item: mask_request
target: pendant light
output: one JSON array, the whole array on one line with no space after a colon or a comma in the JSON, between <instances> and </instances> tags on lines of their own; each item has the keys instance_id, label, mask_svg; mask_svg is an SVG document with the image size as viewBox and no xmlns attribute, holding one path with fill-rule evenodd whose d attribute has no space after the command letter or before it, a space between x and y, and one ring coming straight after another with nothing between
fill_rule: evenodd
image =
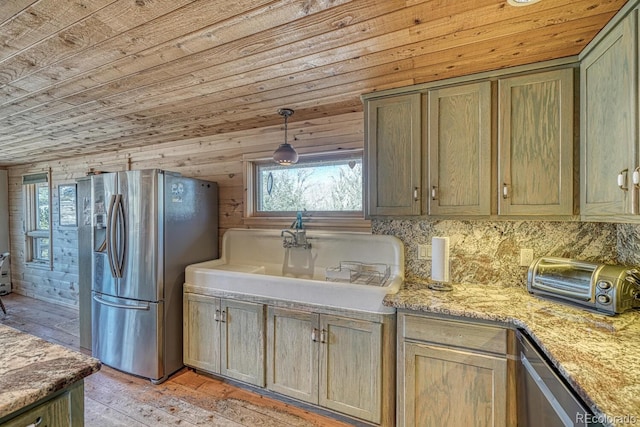
<instances>
[{"instance_id":1,"label":"pendant light","mask_svg":"<svg viewBox=\"0 0 640 427\"><path fill-rule=\"evenodd\" d=\"M507 0L507 3L512 6L525 6L534 4L540 1L541 0Z\"/></svg>"},{"instance_id":2,"label":"pendant light","mask_svg":"<svg viewBox=\"0 0 640 427\"><path fill-rule=\"evenodd\" d=\"M279 146L273 155L273 159L279 164L285 166L289 166L296 163L298 160L298 155L294 148L287 142L288 119L294 112L294 110L286 108L278 109L278 114L284 117L285 121L285 136L284 143Z\"/></svg>"}]
</instances>

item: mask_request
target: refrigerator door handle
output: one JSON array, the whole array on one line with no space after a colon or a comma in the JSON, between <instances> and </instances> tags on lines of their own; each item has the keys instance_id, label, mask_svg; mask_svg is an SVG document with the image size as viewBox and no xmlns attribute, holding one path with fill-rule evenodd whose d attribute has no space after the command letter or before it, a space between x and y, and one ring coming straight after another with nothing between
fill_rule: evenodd
<instances>
[{"instance_id":1,"label":"refrigerator door handle","mask_svg":"<svg viewBox=\"0 0 640 427\"><path fill-rule=\"evenodd\" d=\"M124 266L126 249L126 224L123 200L120 194L116 198L116 204L115 209L117 209L116 221L117 225L117 257L115 257L116 265L116 269L118 274L117 278L122 278Z\"/></svg>"},{"instance_id":2,"label":"refrigerator door handle","mask_svg":"<svg viewBox=\"0 0 640 427\"><path fill-rule=\"evenodd\" d=\"M95 301L101 304L112 307L117 308L125 309L142 310L148 311L150 308L148 304L144 305L132 305L118 304L106 301L102 299L95 295L94 294L93 298Z\"/></svg>"},{"instance_id":3,"label":"refrigerator door handle","mask_svg":"<svg viewBox=\"0 0 640 427\"><path fill-rule=\"evenodd\" d=\"M109 205L107 212L107 222L106 239L106 243L107 259L108 259L112 277L116 278L118 277L117 272L115 267L114 256L115 225L114 207L116 202L116 196L111 194Z\"/></svg>"}]
</instances>

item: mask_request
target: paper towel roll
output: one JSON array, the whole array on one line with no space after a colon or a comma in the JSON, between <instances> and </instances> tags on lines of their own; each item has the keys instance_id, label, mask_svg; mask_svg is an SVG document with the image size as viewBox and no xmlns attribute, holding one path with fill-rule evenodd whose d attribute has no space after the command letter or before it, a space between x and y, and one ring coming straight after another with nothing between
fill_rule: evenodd
<instances>
[{"instance_id":1,"label":"paper towel roll","mask_svg":"<svg viewBox=\"0 0 640 427\"><path fill-rule=\"evenodd\" d=\"M432 237L432 272L431 277L433 281L449 282L449 237Z\"/></svg>"}]
</instances>

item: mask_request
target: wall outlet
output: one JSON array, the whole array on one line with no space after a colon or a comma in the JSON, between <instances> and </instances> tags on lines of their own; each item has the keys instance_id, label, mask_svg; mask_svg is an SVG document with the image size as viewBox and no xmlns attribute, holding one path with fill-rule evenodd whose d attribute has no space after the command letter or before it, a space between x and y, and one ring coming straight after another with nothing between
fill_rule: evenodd
<instances>
[{"instance_id":1,"label":"wall outlet","mask_svg":"<svg viewBox=\"0 0 640 427\"><path fill-rule=\"evenodd\" d=\"M426 260L431 259L432 253L432 245L428 244L419 244L418 247L418 259L421 260Z\"/></svg>"},{"instance_id":2,"label":"wall outlet","mask_svg":"<svg viewBox=\"0 0 640 427\"><path fill-rule=\"evenodd\" d=\"M520 250L520 261L519 265L522 266L528 267L533 262L534 256L533 249L525 248L524 248Z\"/></svg>"}]
</instances>

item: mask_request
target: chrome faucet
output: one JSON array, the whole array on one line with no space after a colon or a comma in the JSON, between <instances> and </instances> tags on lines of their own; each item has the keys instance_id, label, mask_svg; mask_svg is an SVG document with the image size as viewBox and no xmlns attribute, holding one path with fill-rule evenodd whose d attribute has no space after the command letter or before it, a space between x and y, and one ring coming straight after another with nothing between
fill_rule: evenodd
<instances>
[{"instance_id":1,"label":"chrome faucet","mask_svg":"<svg viewBox=\"0 0 640 427\"><path fill-rule=\"evenodd\" d=\"M281 231L281 237L283 237L283 248L296 248L311 249L311 243L307 241L311 238L306 237L306 231L304 227L302 216L302 212L298 211L296 216L296 220L292 224L290 228L296 230L292 232L289 228Z\"/></svg>"}]
</instances>

